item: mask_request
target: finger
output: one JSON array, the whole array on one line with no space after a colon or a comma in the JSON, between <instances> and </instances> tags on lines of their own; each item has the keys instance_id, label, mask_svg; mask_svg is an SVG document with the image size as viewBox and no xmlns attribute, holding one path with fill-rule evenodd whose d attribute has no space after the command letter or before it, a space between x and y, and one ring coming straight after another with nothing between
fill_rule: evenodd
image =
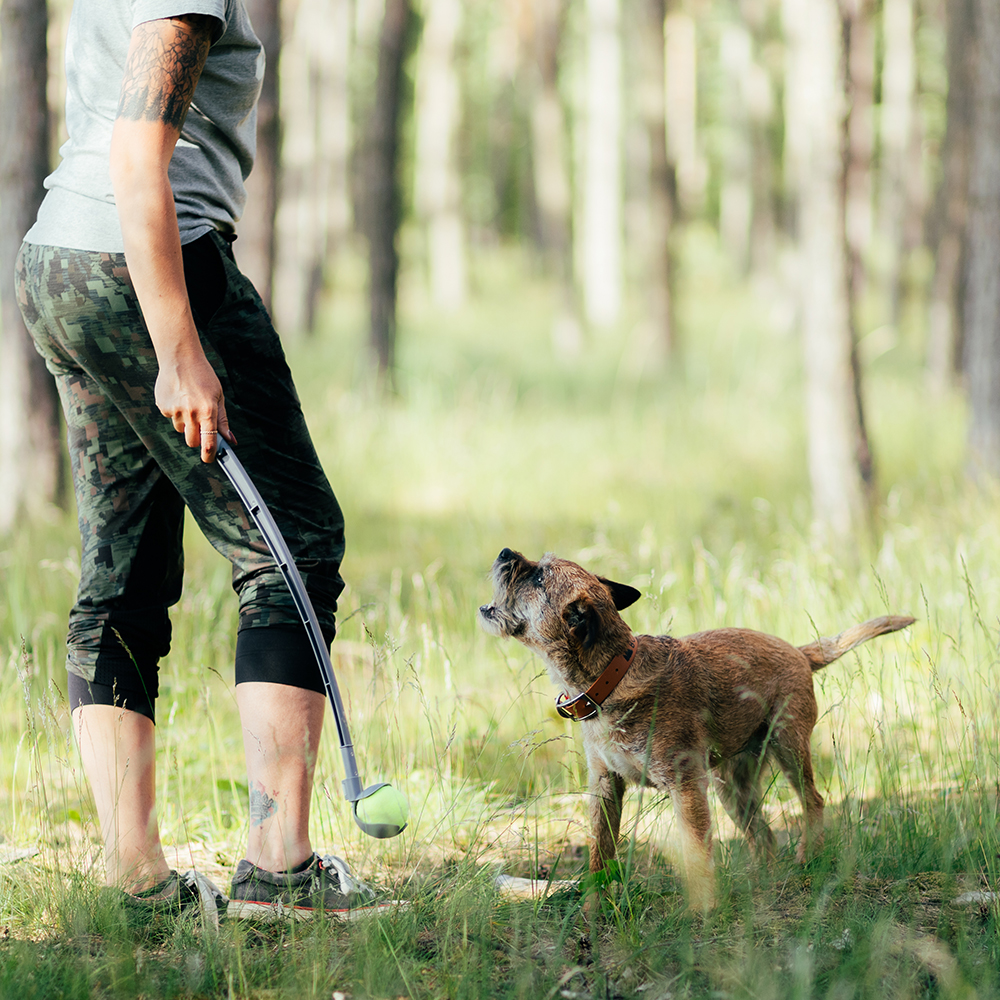
<instances>
[{"instance_id":1,"label":"finger","mask_svg":"<svg viewBox=\"0 0 1000 1000\"><path fill-rule=\"evenodd\" d=\"M179 429L183 431L186 445L192 448L198 448L201 442L201 430L198 423L194 419L182 424ZM175 427L177 426L175 420Z\"/></svg>"},{"instance_id":2,"label":"finger","mask_svg":"<svg viewBox=\"0 0 1000 1000\"><path fill-rule=\"evenodd\" d=\"M235 436L229 427L228 418L226 414L224 401L220 403L218 419L218 429L221 436L231 445L236 446L237 442Z\"/></svg>"},{"instance_id":3,"label":"finger","mask_svg":"<svg viewBox=\"0 0 1000 1000\"><path fill-rule=\"evenodd\" d=\"M217 450L218 434L216 429L206 424L200 428L201 460L206 463L214 462Z\"/></svg>"}]
</instances>

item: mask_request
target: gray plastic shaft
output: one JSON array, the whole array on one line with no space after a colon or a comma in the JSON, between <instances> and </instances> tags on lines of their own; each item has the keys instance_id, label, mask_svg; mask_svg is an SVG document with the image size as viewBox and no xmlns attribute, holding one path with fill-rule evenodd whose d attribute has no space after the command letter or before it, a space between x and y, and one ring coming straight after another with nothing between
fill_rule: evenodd
<instances>
[{"instance_id":1,"label":"gray plastic shaft","mask_svg":"<svg viewBox=\"0 0 1000 1000\"><path fill-rule=\"evenodd\" d=\"M329 653L310 599L290 551L274 519L246 471L234 453L220 436L218 444L217 459L264 538L277 563L298 611L317 661L334 717L346 776L343 781L345 799L355 803L364 795L344 708Z\"/></svg>"}]
</instances>

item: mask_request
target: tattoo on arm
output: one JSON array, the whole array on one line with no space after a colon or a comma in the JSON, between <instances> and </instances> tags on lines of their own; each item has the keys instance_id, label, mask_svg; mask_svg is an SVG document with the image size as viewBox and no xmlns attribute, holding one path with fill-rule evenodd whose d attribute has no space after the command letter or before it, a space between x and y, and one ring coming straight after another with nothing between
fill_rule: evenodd
<instances>
[{"instance_id":1,"label":"tattoo on arm","mask_svg":"<svg viewBox=\"0 0 1000 1000\"><path fill-rule=\"evenodd\" d=\"M252 827L262 826L265 821L277 811L276 799L268 795L262 783L258 781L255 785L251 787L249 792L250 822Z\"/></svg>"},{"instance_id":2,"label":"tattoo on arm","mask_svg":"<svg viewBox=\"0 0 1000 1000\"><path fill-rule=\"evenodd\" d=\"M127 120L161 122L180 130L206 59L211 43L213 19L203 15L186 15L179 17L142 23L135 28L122 83L118 116Z\"/></svg>"}]
</instances>

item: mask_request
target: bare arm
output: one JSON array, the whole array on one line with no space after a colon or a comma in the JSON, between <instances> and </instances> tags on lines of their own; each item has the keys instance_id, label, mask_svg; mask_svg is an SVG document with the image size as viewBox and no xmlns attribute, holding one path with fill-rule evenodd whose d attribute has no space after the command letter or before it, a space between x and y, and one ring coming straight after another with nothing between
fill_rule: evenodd
<instances>
[{"instance_id":1,"label":"bare arm","mask_svg":"<svg viewBox=\"0 0 1000 1000\"><path fill-rule=\"evenodd\" d=\"M222 387L201 346L188 301L174 201L168 177L171 157L210 47L213 19L198 14L138 24L132 35L110 150L110 169L130 274L160 366L155 389L155 403L191 447L200 447L203 462L214 461L218 433L234 444L226 416Z\"/></svg>"}]
</instances>

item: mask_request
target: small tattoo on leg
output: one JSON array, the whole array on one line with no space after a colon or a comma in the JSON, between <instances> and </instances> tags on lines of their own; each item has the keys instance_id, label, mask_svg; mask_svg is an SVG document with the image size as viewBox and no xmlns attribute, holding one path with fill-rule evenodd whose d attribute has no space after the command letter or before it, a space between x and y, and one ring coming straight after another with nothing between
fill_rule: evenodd
<instances>
[{"instance_id":1,"label":"small tattoo on leg","mask_svg":"<svg viewBox=\"0 0 1000 1000\"><path fill-rule=\"evenodd\" d=\"M255 786L250 787L249 797L250 817L251 826L262 826L265 820L276 813L277 809L276 798L268 795L262 783L258 781Z\"/></svg>"}]
</instances>

